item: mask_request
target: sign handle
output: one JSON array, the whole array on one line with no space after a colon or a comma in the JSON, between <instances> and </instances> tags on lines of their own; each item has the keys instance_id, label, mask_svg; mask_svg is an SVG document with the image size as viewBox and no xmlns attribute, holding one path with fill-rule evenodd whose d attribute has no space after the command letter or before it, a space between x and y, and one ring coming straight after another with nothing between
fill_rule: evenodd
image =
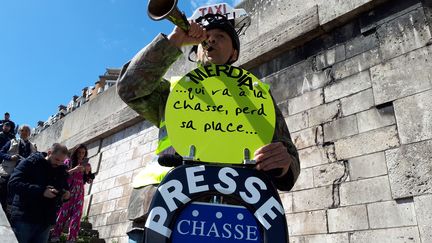
<instances>
[{"instance_id":1,"label":"sign handle","mask_svg":"<svg viewBox=\"0 0 432 243\"><path fill-rule=\"evenodd\" d=\"M183 160L188 161L195 161L195 153L196 153L195 151L196 149L194 145L190 145L189 152L189 156L187 157L183 157Z\"/></svg>"},{"instance_id":2,"label":"sign handle","mask_svg":"<svg viewBox=\"0 0 432 243\"><path fill-rule=\"evenodd\" d=\"M245 148L244 151L244 157L243 164L248 165L252 165L256 164L256 161L254 160L250 160L250 150L247 148Z\"/></svg>"}]
</instances>

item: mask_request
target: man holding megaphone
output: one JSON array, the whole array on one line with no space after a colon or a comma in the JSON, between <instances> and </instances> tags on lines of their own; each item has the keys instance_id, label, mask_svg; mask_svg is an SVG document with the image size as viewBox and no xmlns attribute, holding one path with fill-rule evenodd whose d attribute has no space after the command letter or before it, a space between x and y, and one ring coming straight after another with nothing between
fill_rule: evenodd
<instances>
[{"instance_id":1,"label":"man holding megaphone","mask_svg":"<svg viewBox=\"0 0 432 243\"><path fill-rule=\"evenodd\" d=\"M166 101L170 91L170 82L164 79L163 77L172 64L183 54L181 48L188 46L193 46L189 54L189 60L193 60L194 55L196 62L202 65L209 64L231 64L238 60L240 53L240 43L238 33L234 25L235 19L228 20L225 14L207 14L189 22L190 26L188 32L176 26L170 35L160 34L149 44L136 54L132 60L123 67L117 84L118 94L128 105L142 116L160 128L158 154L172 154L176 151L168 144L164 142L168 135L164 127L165 107ZM256 162L255 168L269 174L278 189L286 191L290 190L294 184L300 172L300 165L297 151L292 141L287 126L281 113L275 104L276 116L276 124L272 142L256 150L253 157Z\"/></svg>"}]
</instances>

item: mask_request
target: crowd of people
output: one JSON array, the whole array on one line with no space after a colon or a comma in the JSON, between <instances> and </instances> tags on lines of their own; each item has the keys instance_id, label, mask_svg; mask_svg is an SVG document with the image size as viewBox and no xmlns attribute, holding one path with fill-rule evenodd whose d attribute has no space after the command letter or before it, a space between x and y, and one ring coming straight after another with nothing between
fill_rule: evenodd
<instances>
[{"instance_id":1,"label":"crowd of people","mask_svg":"<svg viewBox=\"0 0 432 243\"><path fill-rule=\"evenodd\" d=\"M17 134L15 134L15 124L10 118L10 114L6 112L4 119L0 121L0 199L1 205L10 223L19 243L34 243L59 242L59 238L66 227L68 231L67 242L77 242L81 218L83 210L85 183L91 183L95 176L88 161L87 147L83 144L76 146L70 156L67 147L56 142L46 152L38 151L36 145L29 140L32 131L29 125L22 125L17 128Z\"/></svg>"}]
</instances>

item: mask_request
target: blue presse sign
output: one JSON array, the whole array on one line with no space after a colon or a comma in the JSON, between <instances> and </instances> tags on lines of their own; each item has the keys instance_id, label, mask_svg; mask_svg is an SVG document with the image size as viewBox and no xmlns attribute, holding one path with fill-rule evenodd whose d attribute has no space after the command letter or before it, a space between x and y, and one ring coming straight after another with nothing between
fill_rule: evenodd
<instances>
[{"instance_id":1,"label":"blue presse sign","mask_svg":"<svg viewBox=\"0 0 432 243\"><path fill-rule=\"evenodd\" d=\"M174 225L171 239L173 243L182 243L186 242L191 243L197 242L216 243L224 242L225 243L262 242L262 238L260 229L254 217L245 207L236 205L214 204L194 202L186 206L177 219Z\"/></svg>"}]
</instances>

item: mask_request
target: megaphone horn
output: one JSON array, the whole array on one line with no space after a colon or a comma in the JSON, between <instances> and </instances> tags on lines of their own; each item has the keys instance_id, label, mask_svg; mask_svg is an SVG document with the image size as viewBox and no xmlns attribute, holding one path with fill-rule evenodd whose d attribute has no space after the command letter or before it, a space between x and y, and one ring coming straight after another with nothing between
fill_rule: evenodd
<instances>
[{"instance_id":1,"label":"megaphone horn","mask_svg":"<svg viewBox=\"0 0 432 243\"><path fill-rule=\"evenodd\" d=\"M177 26L184 30L184 31L188 31L190 27L189 23L184 13L179 10L177 6L178 0L149 0L148 7L148 14L151 19L158 21L162 19L167 19Z\"/></svg>"}]
</instances>

